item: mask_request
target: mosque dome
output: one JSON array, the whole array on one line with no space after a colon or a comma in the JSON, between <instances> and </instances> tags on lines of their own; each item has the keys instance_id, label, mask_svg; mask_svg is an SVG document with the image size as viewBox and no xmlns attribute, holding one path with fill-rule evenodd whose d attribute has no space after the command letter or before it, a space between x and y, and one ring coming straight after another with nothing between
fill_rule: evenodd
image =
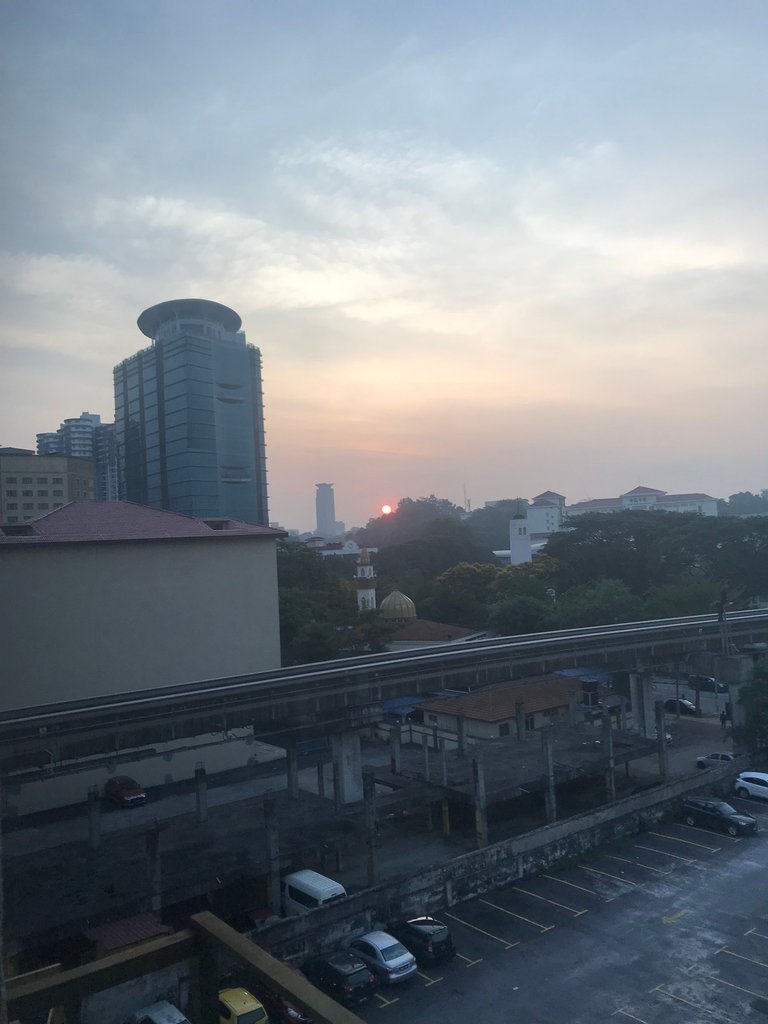
<instances>
[{"instance_id":1,"label":"mosque dome","mask_svg":"<svg viewBox=\"0 0 768 1024\"><path fill-rule=\"evenodd\" d=\"M414 602L408 597L396 589L388 595L381 603L379 613L382 618L396 620L416 619L416 608Z\"/></svg>"}]
</instances>

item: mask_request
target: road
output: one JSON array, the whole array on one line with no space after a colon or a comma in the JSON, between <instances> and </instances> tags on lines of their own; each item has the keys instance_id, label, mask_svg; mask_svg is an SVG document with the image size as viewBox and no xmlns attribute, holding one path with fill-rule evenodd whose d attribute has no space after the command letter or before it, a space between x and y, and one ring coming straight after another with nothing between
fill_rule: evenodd
<instances>
[{"instance_id":1,"label":"road","mask_svg":"<svg viewBox=\"0 0 768 1024\"><path fill-rule=\"evenodd\" d=\"M362 1015L369 1024L440 1024L469 1021L490 1024L594 1024L599 1021L650 1024L765 1024L768 1011L768 806L735 799L730 802L757 815L763 831L756 836L739 839L671 822L601 850L594 857L451 908L442 915L452 930L459 954L450 964L420 972L414 980L384 991Z\"/></svg>"}]
</instances>

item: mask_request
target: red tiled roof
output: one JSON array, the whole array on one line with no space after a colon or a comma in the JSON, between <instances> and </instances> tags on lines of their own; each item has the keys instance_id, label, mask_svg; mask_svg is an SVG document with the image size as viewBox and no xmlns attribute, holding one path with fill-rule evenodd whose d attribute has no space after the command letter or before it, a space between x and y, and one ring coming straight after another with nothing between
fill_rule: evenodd
<instances>
[{"instance_id":1,"label":"red tiled roof","mask_svg":"<svg viewBox=\"0 0 768 1024\"><path fill-rule=\"evenodd\" d=\"M0 525L0 544L22 544L165 540L173 539L259 536L276 538L285 536L284 531L223 517L196 518L178 513L160 510L129 502L73 501L26 523Z\"/></svg>"},{"instance_id":2,"label":"red tiled roof","mask_svg":"<svg viewBox=\"0 0 768 1024\"><path fill-rule=\"evenodd\" d=\"M509 682L481 688L464 696L436 698L420 704L419 710L458 716L480 721L493 722L512 720L516 715L516 703L522 703L526 714L567 706L570 694L578 694L581 690L581 683L577 680L564 678L559 675L552 674Z\"/></svg>"},{"instance_id":3,"label":"red tiled roof","mask_svg":"<svg viewBox=\"0 0 768 1024\"><path fill-rule=\"evenodd\" d=\"M97 943L103 951L119 949L143 941L160 936L167 935L173 933L173 928L163 924L151 913L145 913L136 916L108 923L88 929L85 933L86 937Z\"/></svg>"},{"instance_id":4,"label":"red tiled roof","mask_svg":"<svg viewBox=\"0 0 768 1024\"><path fill-rule=\"evenodd\" d=\"M590 499L575 503L568 507L572 509L612 506L620 507L622 499L618 498L606 498Z\"/></svg>"},{"instance_id":5,"label":"red tiled roof","mask_svg":"<svg viewBox=\"0 0 768 1024\"><path fill-rule=\"evenodd\" d=\"M391 636L391 641L416 641L447 642L460 639L475 634L476 631L461 627L438 623L427 620L414 619L408 622Z\"/></svg>"},{"instance_id":6,"label":"red tiled roof","mask_svg":"<svg viewBox=\"0 0 768 1024\"><path fill-rule=\"evenodd\" d=\"M659 503L668 503L681 501L716 500L710 495L702 493L692 493L688 494L667 494L662 498L657 499Z\"/></svg>"}]
</instances>

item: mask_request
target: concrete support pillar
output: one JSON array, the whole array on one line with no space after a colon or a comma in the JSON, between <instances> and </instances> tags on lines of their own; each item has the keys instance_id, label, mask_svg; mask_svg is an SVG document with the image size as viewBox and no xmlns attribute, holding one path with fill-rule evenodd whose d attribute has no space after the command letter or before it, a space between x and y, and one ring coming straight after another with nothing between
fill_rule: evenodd
<instances>
[{"instance_id":1,"label":"concrete support pillar","mask_svg":"<svg viewBox=\"0 0 768 1024\"><path fill-rule=\"evenodd\" d=\"M579 718L579 714L577 706L577 693L570 693L568 699L568 717L569 725L572 727L578 724Z\"/></svg>"},{"instance_id":2,"label":"concrete support pillar","mask_svg":"<svg viewBox=\"0 0 768 1024\"><path fill-rule=\"evenodd\" d=\"M397 775L401 774L401 749L402 745L401 734L401 726L398 724L393 726L390 732L390 765L392 774Z\"/></svg>"},{"instance_id":3,"label":"concrete support pillar","mask_svg":"<svg viewBox=\"0 0 768 1024\"><path fill-rule=\"evenodd\" d=\"M447 756L444 741L441 740L440 752L441 764L441 777L442 785L447 787L448 781Z\"/></svg>"},{"instance_id":4,"label":"concrete support pillar","mask_svg":"<svg viewBox=\"0 0 768 1024\"><path fill-rule=\"evenodd\" d=\"M281 872L279 830L276 803L274 797L265 797L263 801L264 824L267 854L269 865L269 891L268 895L269 903L274 914L278 915L282 914L281 893Z\"/></svg>"},{"instance_id":5,"label":"concrete support pillar","mask_svg":"<svg viewBox=\"0 0 768 1024\"><path fill-rule=\"evenodd\" d=\"M640 671L631 671L629 675L630 687L630 697L632 705L633 723L640 735L646 738L654 738L654 703L650 678Z\"/></svg>"},{"instance_id":6,"label":"concrete support pillar","mask_svg":"<svg viewBox=\"0 0 768 1024\"><path fill-rule=\"evenodd\" d=\"M665 722L663 701L659 700L655 702L655 715L659 769L659 774L662 780L666 780L668 773L668 765Z\"/></svg>"},{"instance_id":7,"label":"concrete support pillar","mask_svg":"<svg viewBox=\"0 0 768 1024\"><path fill-rule=\"evenodd\" d=\"M429 737L426 733L422 735L422 746L424 769L424 777L426 781L430 781L430 760Z\"/></svg>"},{"instance_id":8,"label":"concrete support pillar","mask_svg":"<svg viewBox=\"0 0 768 1024\"><path fill-rule=\"evenodd\" d=\"M619 696L619 727L622 732L625 731L627 722L627 699L623 696Z\"/></svg>"},{"instance_id":9,"label":"concrete support pillar","mask_svg":"<svg viewBox=\"0 0 768 1024\"><path fill-rule=\"evenodd\" d=\"M434 807L432 803L428 803L426 806L426 814L425 816L426 830L431 833L434 829Z\"/></svg>"},{"instance_id":10,"label":"concrete support pillar","mask_svg":"<svg viewBox=\"0 0 768 1024\"><path fill-rule=\"evenodd\" d=\"M478 760L473 758L473 772L475 815L475 824L476 844L478 848L483 848L488 845L487 807L483 764Z\"/></svg>"},{"instance_id":11,"label":"concrete support pillar","mask_svg":"<svg viewBox=\"0 0 768 1024\"><path fill-rule=\"evenodd\" d=\"M375 787L374 768L366 766L363 770L363 789L365 836L367 859L367 873L369 886L375 885L377 881L376 827Z\"/></svg>"},{"instance_id":12,"label":"concrete support pillar","mask_svg":"<svg viewBox=\"0 0 768 1024\"><path fill-rule=\"evenodd\" d=\"M604 711L602 723L602 736L603 748L606 760L605 778L606 784L606 797L609 802L615 801L616 797L615 764L614 755L612 722L609 714Z\"/></svg>"},{"instance_id":13,"label":"concrete support pillar","mask_svg":"<svg viewBox=\"0 0 768 1024\"><path fill-rule=\"evenodd\" d=\"M290 798L294 800L298 799L299 793L298 766L298 752L296 742L289 742L286 749L287 765L287 787Z\"/></svg>"},{"instance_id":14,"label":"concrete support pillar","mask_svg":"<svg viewBox=\"0 0 768 1024\"><path fill-rule=\"evenodd\" d=\"M516 735L519 742L523 742L525 739L525 715L524 704L521 702L516 702L515 707Z\"/></svg>"},{"instance_id":15,"label":"concrete support pillar","mask_svg":"<svg viewBox=\"0 0 768 1024\"><path fill-rule=\"evenodd\" d=\"M547 823L552 824L556 822L557 818L556 793L554 767L552 733L547 729L543 729L541 733L542 747L544 756L546 780L545 799L545 808Z\"/></svg>"},{"instance_id":16,"label":"concrete support pillar","mask_svg":"<svg viewBox=\"0 0 768 1024\"><path fill-rule=\"evenodd\" d=\"M196 805L196 817L198 822L203 822L207 820L208 816L207 787L207 779L205 769L201 762L195 769Z\"/></svg>"},{"instance_id":17,"label":"concrete support pillar","mask_svg":"<svg viewBox=\"0 0 768 1024\"><path fill-rule=\"evenodd\" d=\"M92 849L98 849L101 837L101 807L98 786L90 786L88 792L88 812L89 834L89 843Z\"/></svg>"},{"instance_id":18,"label":"concrete support pillar","mask_svg":"<svg viewBox=\"0 0 768 1024\"><path fill-rule=\"evenodd\" d=\"M160 846L160 825L156 822L147 829L145 837L146 865L150 888L150 907L153 912L159 912L162 908L162 880Z\"/></svg>"},{"instance_id":19,"label":"concrete support pillar","mask_svg":"<svg viewBox=\"0 0 768 1024\"><path fill-rule=\"evenodd\" d=\"M449 802L445 797L441 802L442 827L443 835L449 837L451 833L450 818L450 807Z\"/></svg>"},{"instance_id":20,"label":"concrete support pillar","mask_svg":"<svg viewBox=\"0 0 768 1024\"><path fill-rule=\"evenodd\" d=\"M324 761L317 761L317 780L318 794L320 798L325 798L325 782Z\"/></svg>"},{"instance_id":21,"label":"concrete support pillar","mask_svg":"<svg viewBox=\"0 0 768 1024\"><path fill-rule=\"evenodd\" d=\"M434 725L432 732L432 746L435 751L439 750L441 746L441 741L439 736L438 727Z\"/></svg>"},{"instance_id":22,"label":"concrete support pillar","mask_svg":"<svg viewBox=\"0 0 768 1024\"><path fill-rule=\"evenodd\" d=\"M462 714L457 717L457 732L458 754L459 757L464 757L466 754L466 719Z\"/></svg>"},{"instance_id":23,"label":"concrete support pillar","mask_svg":"<svg viewBox=\"0 0 768 1024\"><path fill-rule=\"evenodd\" d=\"M345 731L334 735L332 745L334 769L335 795L338 807L363 800L362 769L362 762L359 733L351 731Z\"/></svg>"}]
</instances>

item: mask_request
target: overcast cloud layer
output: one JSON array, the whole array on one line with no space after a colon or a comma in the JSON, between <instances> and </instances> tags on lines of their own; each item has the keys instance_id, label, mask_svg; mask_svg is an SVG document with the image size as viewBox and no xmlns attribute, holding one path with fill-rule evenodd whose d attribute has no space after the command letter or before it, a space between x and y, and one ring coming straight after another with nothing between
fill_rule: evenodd
<instances>
[{"instance_id":1,"label":"overcast cloud layer","mask_svg":"<svg viewBox=\"0 0 768 1024\"><path fill-rule=\"evenodd\" d=\"M314 482L334 481L338 517L361 524L385 501L434 493L462 502L464 485L473 504L552 488L574 500L617 494L638 485L721 495L768 486L766 467L766 120L768 8L761 2L410 3L153 0L26 0L4 6L2 40L2 279L0 444L34 447L35 435L86 409L113 418L112 366L145 345L134 321L143 308L172 297L201 296L234 306L263 359L272 519L304 529L314 526Z\"/></svg>"}]
</instances>

